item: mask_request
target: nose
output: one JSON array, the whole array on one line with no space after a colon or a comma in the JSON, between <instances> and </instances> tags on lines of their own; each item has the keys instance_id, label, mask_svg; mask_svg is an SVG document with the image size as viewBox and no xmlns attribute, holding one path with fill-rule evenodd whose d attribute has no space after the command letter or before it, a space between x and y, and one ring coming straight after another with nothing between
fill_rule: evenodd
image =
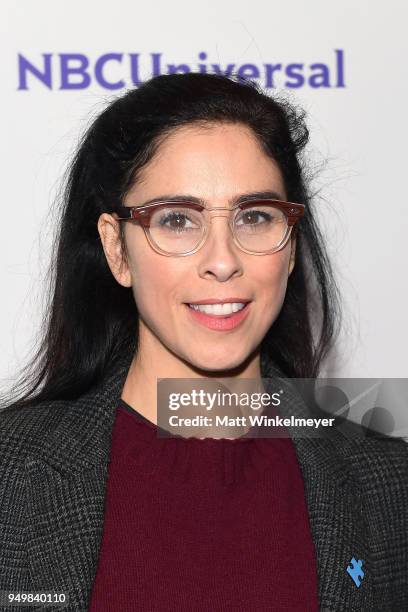
<instances>
[{"instance_id":1,"label":"nose","mask_svg":"<svg viewBox=\"0 0 408 612\"><path fill-rule=\"evenodd\" d=\"M213 279L224 282L232 278L242 276L243 272L243 266L241 256L233 240L231 229L229 225L229 216L228 212L217 211L212 213L209 221L206 241L203 247L198 251L197 256L199 257L198 272L202 278Z\"/></svg>"}]
</instances>

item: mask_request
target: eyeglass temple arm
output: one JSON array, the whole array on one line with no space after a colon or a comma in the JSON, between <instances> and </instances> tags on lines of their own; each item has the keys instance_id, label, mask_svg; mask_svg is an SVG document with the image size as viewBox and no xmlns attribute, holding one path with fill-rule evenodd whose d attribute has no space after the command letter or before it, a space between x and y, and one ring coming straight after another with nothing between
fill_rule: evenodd
<instances>
[{"instance_id":1,"label":"eyeglass temple arm","mask_svg":"<svg viewBox=\"0 0 408 612\"><path fill-rule=\"evenodd\" d=\"M140 222L140 224L148 228L150 224L150 213L148 209L135 207L119 206L113 213L116 219L120 221L125 220L135 220Z\"/></svg>"}]
</instances>

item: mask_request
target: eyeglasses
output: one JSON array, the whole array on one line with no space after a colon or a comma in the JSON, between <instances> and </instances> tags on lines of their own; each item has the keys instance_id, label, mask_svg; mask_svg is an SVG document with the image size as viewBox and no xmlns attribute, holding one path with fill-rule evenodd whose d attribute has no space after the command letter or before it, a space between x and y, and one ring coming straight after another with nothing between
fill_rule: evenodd
<instances>
[{"instance_id":1,"label":"eyeglasses","mask_svg":"<svg viewBox=\"0 0 408 612\"><path fill-rule=\"evenodd\" d=\"M210 219L209 211L227 211L227 215L214 214L213 216L228 216L229 224L235 244L244 252L256 255L264 255L276 252L285 246L297 221L304 215L306 207L302 204L270 199L257 199L238 203L231 208L219 207L208 208L196 202L184 201L161 201L139 206L119 206L112 215L119 221L129 220L138 222L142 228L151 247L160 254L168 256L185 256L197 252L204 244L209 234Z\"/></svg>"}]
</instances>

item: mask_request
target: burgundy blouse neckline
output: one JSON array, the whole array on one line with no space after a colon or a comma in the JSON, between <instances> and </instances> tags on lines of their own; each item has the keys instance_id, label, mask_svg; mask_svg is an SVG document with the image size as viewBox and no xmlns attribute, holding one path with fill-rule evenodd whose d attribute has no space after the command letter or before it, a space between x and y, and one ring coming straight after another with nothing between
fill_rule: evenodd
<instances>
[{"instance_id":1,"label":"burgundy blouse neckline","mask_svg":"<svg viewBox=\"0 0 408 612\"><path fill-rule=\"evenodd\" d=\"M226 438L201 438L194 436L187 437L181 436L159 436L157 435L159 431L166 432L156 424L149 420L134 408L127 403L122 397L119 401L118 409L122 410L136 418L138 422L153 433L162 440L166 439L170 440L173 439L182 440L188 443L198 443L202 445L209 445L213 444L218 445L224 444L225 445L232 445L253 442L255 438L242 436L234 439Z\"/></svg>"}]
</instances>

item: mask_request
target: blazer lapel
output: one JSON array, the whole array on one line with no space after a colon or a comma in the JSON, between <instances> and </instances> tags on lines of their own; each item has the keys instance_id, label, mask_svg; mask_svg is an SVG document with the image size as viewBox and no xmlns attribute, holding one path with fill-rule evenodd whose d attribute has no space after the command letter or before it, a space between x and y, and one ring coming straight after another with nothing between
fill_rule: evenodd
<instances>
[{"instance_id":1,"label":"blazer lapel","mask_svg":"<svg viewBox=\"0 0 408 612\"><path fill-rule=\"evenodd\" d=\"M369 542L369 532L363 508L363 501L346 459L350 436L362 434L355 428L348 429L346 425L329 432L331 437L300 437L299 433L290 433L302 474L311 533L315 547L317 564L319 600L321 612L346 610L371 612L376 609L373 590L373 567ZM293 384L282 373L272 361L264 358L262 362L262 377L273 379L273 391L277 390L276 382L279 378L279 387L283 388L286 399L281 405L280 416L285 417L293 416L303 418L315 416L310 411ZM362 568L364 573L359 588L347 571L353 557L356 561L363 560Z\"/></svg>"},{"instance_id":2,"label":"blazer lapel","mask_svg":"<svg viewBox=\"0 0 408 612\"><path fill-rule=\"evenodd\" d=\"M44 440L40 448L26 457L27 507L26 532L29 568L33 587L67 593L70 610L87 610L95 575L103 530L105 495L112 431L117 405L135 349L131 346L98 386L76 400L56 402L52 409L58 410L61 416L57 427L50 438ZM317 438L292 438L303 477L311 531L317 557L320 610L374 610L367 527L362 510L362 501L340 452L336 450L346 439L339 432L333 440ZM358 589L347 570L352 557L363 560L364 577ZM295 394L291 403L291 414L304 414L304 407ZM278 376L278 370L263 368L263 376Z\"/></svg>"}]
</instances>

